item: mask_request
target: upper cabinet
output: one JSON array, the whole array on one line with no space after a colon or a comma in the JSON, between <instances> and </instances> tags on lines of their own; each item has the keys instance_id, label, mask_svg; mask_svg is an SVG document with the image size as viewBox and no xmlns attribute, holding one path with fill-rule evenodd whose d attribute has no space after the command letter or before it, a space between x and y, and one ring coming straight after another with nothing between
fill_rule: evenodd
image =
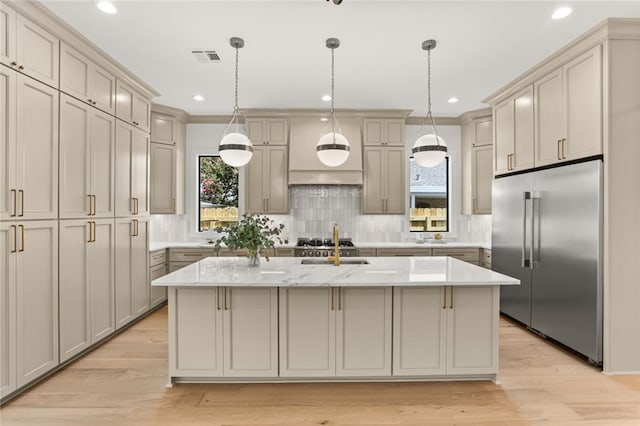
<instances>
[{"instance_id":1,"label":"upper cabinet","mask_svg":"<svg viewBox=\"0 0 640 426\"><path fill-rule=\"evenodd\" d=\"M2 35L0 43L0 61L18 71L53 87L58 87L59 57L59 39L41 27L5 5L0 3L0 34Z\"/></svg>"},{"instance_id":2,"label":"upper cabinet","mask_svg":"<svg viewBox=\"0 0 640 426\"><path fill-rule=\"evenodd\" d=\"M534 167L534 138L533 87L529 86L494 107L494 174L499 174L528 169Z\"/></svg>"},{"instance_id":3,"label":"upper cabinet","mask_svg":"<svg viewBox=\"0 0 640 426\"><path fill-rule=\"evenodd\" d=\"M60 60L60 90L90 105L92 105L110 114L115 114L115 101L116 77L105 69L101 67L81 53L75 49L63 42L61 43Z\"/></svg>"},{"instance_id":4,"label":"upper cabinet","mask_svg":"<svg viewBox=\"0 0 640 426\"><path fill-rule=\"evenodd\" d=\"M404 214L406 193L405 184L406 177L405 170L406 159L404 153L404 147L364 147L364 182L363 187L362 210L363 214Z\"/></svg>"},{"instance_id":5,"label":"upper cabinet","mask_svg":"<svg viewBox=\"0 0 640 426\"><path fill-rule=\"evenodd\" d=\"M464 119L461 127L462 135L462 166L463 184L462 188L463 214L491 214L491 191L493 175L493 130L492 117L489 110L476 112L485 114L468 119ZM476 115L475 110L472 114Z\"/></svg>"},{"instance_id":6,"label":"upper cabinet","mask_svg":"<svg viewBox=\"0 0 640 426\"><path fill-rule=\"evenodd\" d=\"M245 208L248 213L267 213L288 214L288 187L287 183L288 159L288 148L284 146L271 146L269 147L255 147L252 159L247 166L245 194Z\"/></svg>"},{"instance_id":7,"label":"upper cabinet","mask_svg":"<svg viewBox=\"0 0 640 426\"><path fill-rule=\"evenodd\" d=\"M0 133L0 219L18 220L31 219L56 219L58 215L58 91L48 86L0 65L0 93L4 96L0 97L0 122L2 126Z\"/></svg>"},{"instance_id":8,"label":"upper cabinet","mask_svg":"<svg viewBox=\"0 0 640 426\"><path fill-rule=\"evenodd\" d=\"M404 133L405 119L386 119L377 118L373 119L363 119L363 143L365 146L372 145L383 145L404 146Z\"/></svg>"},{"instance_id":9,"label":"upper cabinet","mask_svg":"<svg viewBox=\"0 0 640 426\"><path fill-rule=\"evenodd\" d=\"M253 145L287 145L289 133L288 128L288 120L285 118L247 118L246 125L248 136Z\"/></svg>"},{"instance_id":10,"label":"upper cabinet","mask_svg":"<svg viewBox=\"0 0 640 426\"><path fill-rule=\"evenodd\" d=\"M602 154L602 59L601 46L596 46L534 83L535 100L535 167L553 163Z\"/></svg>"},{"instance_id":11,"label":"upper cabinet","mask_svg":"<svg viewBox=\"0 0 640 426\"><path fill-rule=\"evenodd\" d=\"M60 218L114 217L115 118L84 103L63 94L60 101L60 213Z\"/></svg>"},{"instance_id":12,"label":"upper cabinet","mask_svg":"<svg viewBox=\"0 0 640 426\"><path fill-rule=\"evenodd\" d=\"M115 152L115 217L124 217L149 214L149 161L150 151L149 134L128 124L121 121L116 121L115 140L116 145Z\"/></svg>"},{"instance_id":13,"label":"upper cabinet","mask_svg":"<svg viewBox=\"0 0 640 426\"><path fill-rule=\"evenodd\" d=\"M151 112L151 142L171 145L175 145L178 136L177 121L175 118L167 115L155 112Z\"/></svg>"},{"instance_id":14,"label":"upper cabinet","mask_svg":"<svg viewBox=\"0 0 640 426\"><path fill-rule=\"evenodd\" d=\"M150 115L151 105L149 100L143 95L121 80L117 78L116 87L116 116L121 119L132 124L141 129L148 132L150 129Z\"/></svg>"},{"instance_id":15,"label":"upper cabinet","mask_svg":"<svg viewBox=\"0 0 640 426\"><path fill-rule=\"evenodd\" d=\"M184 121L173 115L152 111L151 116L150 186L151 214L184 214L184 184L185 162L186 126Z\"/></svg>"}]
</instances>

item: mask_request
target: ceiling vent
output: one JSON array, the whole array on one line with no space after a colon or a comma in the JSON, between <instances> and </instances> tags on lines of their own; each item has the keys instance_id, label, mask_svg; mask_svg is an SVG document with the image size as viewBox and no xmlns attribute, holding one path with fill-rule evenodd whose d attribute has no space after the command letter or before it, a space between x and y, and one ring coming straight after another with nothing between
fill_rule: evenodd
<instances>
[{"instance_id":1,"label":"ceiling vent","mask_svg":"<svg viewBox=\"0 0 640 426\"><path fill-rule=\"evenodd\" d=\"M192 52L195 56L198 61L202 63L220 62L220 58L216 51L212 50L192 50Z\"/></svg>"}]
</instances>

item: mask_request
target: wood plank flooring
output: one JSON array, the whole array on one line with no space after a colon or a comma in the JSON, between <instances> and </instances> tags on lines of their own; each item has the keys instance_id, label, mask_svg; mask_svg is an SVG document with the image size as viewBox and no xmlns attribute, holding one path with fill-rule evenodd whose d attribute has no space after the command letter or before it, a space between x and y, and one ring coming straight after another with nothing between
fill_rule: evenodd
<instances>
[{"instance_id":1,"label":"wood plank flooring","mask_svg":"<svg viewBox=\"0 0 640 426\"><path fill-rule=\"evenodd\" d=\"M253 384L182 384L167 389L167 311L165 307L13 401L0 410L0 425L5 426L41 425L74 426L132 425L283 426L312 425L484 425L640 425L640 376L607 376L574 355L543 340L505 319L500 322L500 385L488 382L394 383Z\"/></svg>"}]
</instances>

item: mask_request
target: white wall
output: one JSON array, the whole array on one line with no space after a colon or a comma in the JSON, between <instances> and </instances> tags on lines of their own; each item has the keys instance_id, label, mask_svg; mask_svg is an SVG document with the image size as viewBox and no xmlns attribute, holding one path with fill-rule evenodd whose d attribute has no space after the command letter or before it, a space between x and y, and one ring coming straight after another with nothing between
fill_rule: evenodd
<instances>
[{"instance_id":1,"label":"white wall","mask_svg":"<svg viewBox=\"0 0 640 426\"><path fill-rule=\"evenodd\" d=\"M292 242L297 237L319 235L324 231L330 232L332 224L337 221L340 225L342 235L352 238L356 241L402 241L416 238L416 233L410 233L408 219L409 204L407 191L406 215L360 215L361 188L348 186L335 187L329 186L301 186L290 188L290 215L273 215L272 218L285 224L285 234ZM217 146L224 132L225 124L188 124L187 128L185 194L185 215L152 215L151 226L151 240L156 241L189 241L210 238L209 233L197 233L197 221L198 155L217 155ZM468 242L488 242L490 238L490 216L461 216L461 135L459 126L438 126L438 132L447 142L450 159L450 194L451 200L450 231L445 237ZM406 127L405 134L407 157L406 169L408 170L409 152L415 140L423 134L430 131L429 126L412 125ZM244 212L244 202L242 192L244 185L244 172L240 170L240 212Z\"/></svg>"}]
</instances>

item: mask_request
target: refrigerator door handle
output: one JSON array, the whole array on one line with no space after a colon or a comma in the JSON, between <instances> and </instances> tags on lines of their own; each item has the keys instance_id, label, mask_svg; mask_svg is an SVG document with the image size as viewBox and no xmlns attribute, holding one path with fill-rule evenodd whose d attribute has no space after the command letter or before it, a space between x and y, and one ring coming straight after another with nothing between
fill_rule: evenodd
<instances>
[{"instance_id":1,"label":"refrigerator door handle","mask_svg":"<svg viewBox=\"0 0 640 426\"><path fill-rule=\"evenodd\" d=\"M529 268L533 270L535 266L535 259L534 255L535 239L534 233L535 227L535 207L536 199L539 199L540 197L538 193L531 193L531 211L530 234L529 263Z\"/></svg>"},{"instance_id":2,"label":"refrigerator door handle","mask_svg":"<svg viewBox=\"0 0 640 426\"><path fill-rule=\"evenodd\" d=\"M527 200L531 199L531 192L525 191L523 194L523 235L521 255L521 266L524 268L530 267L531 259L527 259L526 255L527 235Z\"/></svg>"}]
</instances>

